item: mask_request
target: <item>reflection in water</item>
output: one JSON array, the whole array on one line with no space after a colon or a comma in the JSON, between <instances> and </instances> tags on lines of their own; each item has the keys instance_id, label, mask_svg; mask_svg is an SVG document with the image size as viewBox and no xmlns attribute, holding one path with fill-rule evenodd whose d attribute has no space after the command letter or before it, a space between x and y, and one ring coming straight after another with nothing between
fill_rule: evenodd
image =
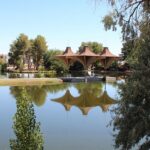
<instances>
[{"instance_id":1,"label":"reflection in water","mask_svg":"<svg viewBox=\"0 0 150 150\"><path fill-rule=\"evenodd\" d=\"M11 93L14 94L15 99L16 97L17 111L14 117L14 123L13 127L15 135L16 135L16 139L10 139L10 148L13 150L42 150L43 148L43 144L44 142L43 137L40 131L40 124L36 122L36 117L34 111L34 107L31 101L31 95L29 95L26 88L24 87L11 87Z\"/></svg>"},{"instance_id":2,"label":"reflection in water","mask_svg":"<svg viewBox=\"0 0 150 150\"><path fill-rule=\"evenodd\" d=\"M77 89L80 94L83 94L81 93L85 92L85 90L90 93L91 93L95 96L99 96L102 91L103 84L99 82L97 83L91 83L93 84L89 83L82 83L84 82L76 84L75 85L76 90Z\"/></svg>"},{"instance_id":3,"label":"reflection in water","mask_svg":"<svg viewBox=\"0 0 150 150\"><path fill-rule=\"evenodd\" d=\"M82 111L83 115L87 115L90 109L94 107L99 106L101 107L103 111L107 111L110 105L117 103L117 101L108 96L106 89L102 94L102 86L101 86L98 84L91 84L94 86L90 86L90 84L85 84L84 82L84 86L83 88L82 84L76 84L76 88L77 86L80 94L80 96L75 97L71 95L70 91L68 89L66 92L62 97L55 99L51 100L60 103L65 107L66 111L69 111L73 105L77 107Z\"/></svg>"},{"instance_id":4,"label":"reflection in water","mask_svg":"<svg viewBox=\"0 0 150 150\"><path fill-rule=\"evenodd\" d=\"M107 111L109 106L117 102L113 99L108 96L107 91L103 91L104 88L103 83L75 83L71 84L67 84L44 86L45 85L36 86L14 87L10 87L11 94L15 97L17 106L17 111L14 116L13 127L15 137L11 137L10 142L10 146L12 150L30 150L34 149L38 150L43 149L67 149L71 150L79 149L80 141L82 142L81 149L91 149L94 144L96 150L99 144L99 141L105 141L108 135L105 126L108 122L103 122L101 127L98 122L97 117L101 119L107 115L109 119L109 112L104 115L100 110L98 114L97 111L94 118L94 120L92 114L88 116L86 126L81 124L79 128L70 120L69 132L66 123L68 124L68 120L65 121L67 115L61 115L63 112L55 110L56 103L49 101L44 105L46 99L54 98L58 97L64 93L64 99L60 98L66 110L70 110L72 106L79 108L72 112L70 119L81 122L80 121L84 118L76 117L80 109L84 115L88 114L89 110L97 106L101 107L102 111ZM43 141L43 136L40 130L40 124L37 123L35 113L34 111L35 105L44 107L35 110L44 113L44 118L42 114L44 122L42 128L45 132L44 134L46 138ZM113 87L108 84L109 93L113 93L115 91ZM53 118L56 120L49 124L48 118ZM89 143L86 142L86 138L91 139L95 142ZM70 139L70 144L67 143L69 137ZM86 128L86 135L81 134L84 133ZM96 124L91 127L91 123ZM55 116L57 112L60 115ZM111 145L110 142L106 145ZM47 129L47 123L49 127ZM70 130L70 129L74 129L74 131ZM92 132L93 128L95 132ZM68 135L65 135L67 131ZM111 142L111 136L109 140ZM103 147L107 147L105 144ZM39 117L42 115L40 113ZM72 146L67 146L69 144ZM91 122L92 117L93 121ZM76 144L73 142L76 141ZM112 91L110 90L112 87ZM89 133L89 129L91 130ZM59 125L58 120L60 123ZM42 144L45 143L45 145Z\"/></svg>"},{"instance_id":5,"label":"reflection in water","mask_svg":"<svg viewBox=\"0 0 150 150\"><path fill-rule=\"evenodd\" d=\"M68 112L70 110L72 106L76 106L77 107L81 110L84 115L87 115L89 111L92 107L100 106L101 107L103 111L107 111L110 105L117 103L117 101L108 96L106 89L105 90L103 93L103 84L101 83L93 83L95 84L87 83L77 83L79 84L74 84L73 83L73 87L77 89L80 96L75 97L71 95L70 91L66 89L68 89L72 84L50 85L52 86L45 85L35 86L28 86L24 87L24 89L26 92L26 93L34 103L38 106L42 106L45 102L47 95L47 93L56 93L63 90L66 90L66 91L65 95L57 99L52 100L60 103L63 104L63 105ZM20 87L11 87L11 94L17 97L19 93L22 93L22 88Z\"/></svg>"},{"instance_id":6,"label":"reflection in water","mask_svg":"<svg viewBox=\"0 0 150 150\"><path fill-rule=\"evenodd\" d=\"M25 89L27 94L30 98L30 100L34 102L37 106L42 106L45 102L47 95L48 92L53 93L57 93L57 92L65 89L70 85L68 84L61 84L59 85L49 85L51 86L47 85L31 86L25 86L24 89ZM14 87L11 87L11 93L15 98L19 95L18 94L22 92L22 88L18 86Z\"/></svg>"}]
</instances>

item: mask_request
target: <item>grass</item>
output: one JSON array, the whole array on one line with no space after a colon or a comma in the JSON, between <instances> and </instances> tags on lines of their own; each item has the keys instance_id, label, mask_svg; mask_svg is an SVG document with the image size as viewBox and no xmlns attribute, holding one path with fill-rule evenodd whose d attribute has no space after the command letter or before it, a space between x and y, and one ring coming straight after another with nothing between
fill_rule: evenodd
<instances>
[{"instance_id":1,"label":"grass","mask_svg":"<svg viewBox=\"0 0 150 150\"><path fill-rule=\"evenodd\" d=\"M55 78L17 78L13 79L0 79L0 86L24 86L39 85L48 85L61 84L63 81L61 79Z\"/></svg>"}]
</instances>

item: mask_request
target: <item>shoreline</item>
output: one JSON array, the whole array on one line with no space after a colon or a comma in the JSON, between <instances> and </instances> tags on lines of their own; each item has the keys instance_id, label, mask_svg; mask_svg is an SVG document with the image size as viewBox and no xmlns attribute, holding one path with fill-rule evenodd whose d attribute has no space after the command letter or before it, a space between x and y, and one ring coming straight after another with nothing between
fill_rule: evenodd
<instances>
[{"instance_id":1,"label":"shoreline","mask_svg":"<svg viewBox=\"0 0 150 150\"><path fill-rule=\"evenodd\" d=\"M5 77L4 79L0 79L0 86L25 86L40 85L51 85L60 84L64 82L60 79L56 78L14 78L16 79L12 78L14 79L7 78L7 80Z\"/></svg>"}]
</instances>

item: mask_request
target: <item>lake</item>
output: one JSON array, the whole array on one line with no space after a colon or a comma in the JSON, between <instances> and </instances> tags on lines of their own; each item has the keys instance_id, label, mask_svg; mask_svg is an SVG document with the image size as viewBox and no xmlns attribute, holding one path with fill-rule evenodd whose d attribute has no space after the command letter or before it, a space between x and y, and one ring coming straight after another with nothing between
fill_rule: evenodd
<instances>
[{"instance_id":1,"label":"lake","mask_svg":"<svg viewBox=\"0 0 150 150\"><path fill-rule=\"evenodd\" d=\"M27 150L28 149L33 149L36 145L36 149L55 150L113 150L113 134L112 127L108 126L112 118L112 113L110 110L116 105L119 98L118 92L119 90L118 86L120 82L111 83L97 82L95 83L65 83L60 85L38 86L25 86L27 87L19 86L12 87L4 86L0 86L0 97L1 102L0 109L0 118L1 122L0 131L0 150L19 149L25 146Z\"/></svg>"}]
</instances>

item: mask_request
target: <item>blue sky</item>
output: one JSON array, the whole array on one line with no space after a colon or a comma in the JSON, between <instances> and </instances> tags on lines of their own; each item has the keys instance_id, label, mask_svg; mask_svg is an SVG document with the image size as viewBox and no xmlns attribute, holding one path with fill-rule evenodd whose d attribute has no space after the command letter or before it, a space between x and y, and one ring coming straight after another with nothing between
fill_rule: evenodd
<instances>
[{"instance_id":1,"label":"blue sky","mask_svg":"<svg viewBox=\"0 0 150 150\"><path fill-rule=\"evenodd\" d=\"M0 18L1 22L0 25L0 53L4 53L7 54L9 50L10 44L18 37L21 32L29 36L29 38L34 38L38 35L43 35L46 39L49 49L57 48L63 50L68 46L71 46L74 53L78 48L82 42L92 41L96 41L101 43L105 46L109 47L110 50L115 54L119 54L121 51L121 34L119 31L115 32L109 31L105 31L102 23L101 22L103 16L112 9L105 3L101 3L95 6L94 0L0 0L1 3L0 8Z\"/></svg>"}]
</instances>

